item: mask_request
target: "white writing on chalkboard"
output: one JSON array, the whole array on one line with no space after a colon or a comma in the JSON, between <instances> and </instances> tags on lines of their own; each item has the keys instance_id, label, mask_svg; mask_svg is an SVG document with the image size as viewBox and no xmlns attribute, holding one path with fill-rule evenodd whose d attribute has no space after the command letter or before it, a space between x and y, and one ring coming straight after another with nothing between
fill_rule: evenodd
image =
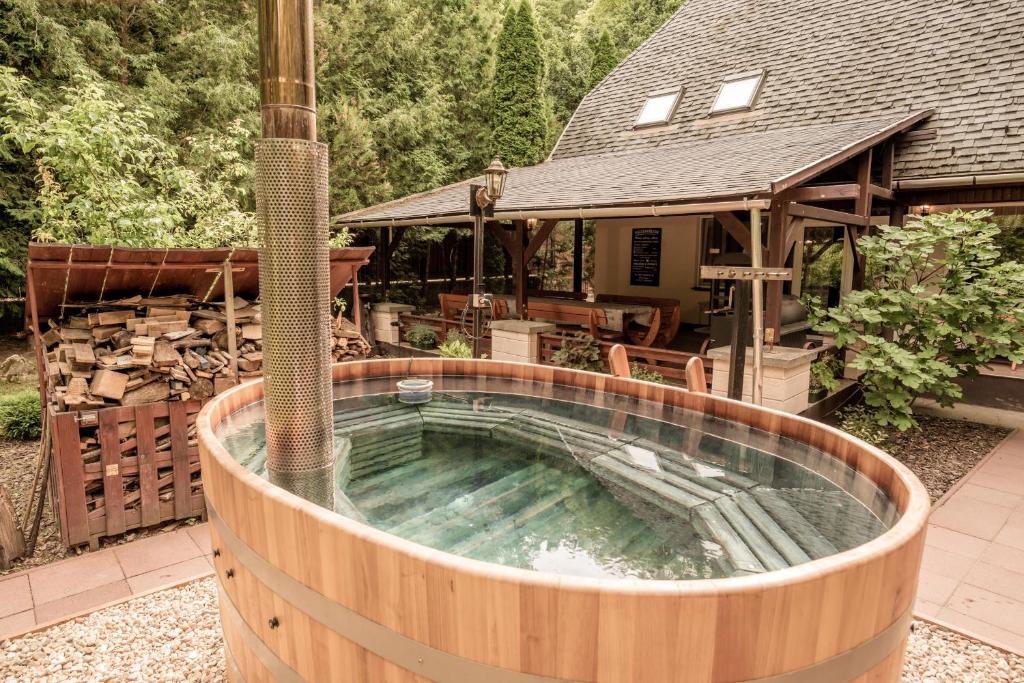
<instances>
[{"instance_id":1,"label":"white writing on chalkboard","mask_svg":"<svg viewBox=\"0 0 1024 683\"><path fill-rule=\"evenodd\" d=\"M633 228L632 234L630 281L630 286L649 286L656 287L660 285L660 269L662 228Z\"/></svg>"}]
</instances>

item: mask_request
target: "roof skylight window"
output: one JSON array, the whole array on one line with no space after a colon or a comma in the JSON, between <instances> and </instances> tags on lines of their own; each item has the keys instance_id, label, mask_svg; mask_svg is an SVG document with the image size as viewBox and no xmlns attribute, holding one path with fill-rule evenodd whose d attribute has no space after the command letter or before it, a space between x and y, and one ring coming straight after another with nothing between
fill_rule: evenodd
<instances>
[{"instance_id":1,"label":"roof skylight window","mask_svg":"<svg viewBox=\"0 0 1024 683\"><path fill-rule=\"evenodd\" d=\"M752 108L753 103L761 87L764 76L763 71L758 73L728 78L723 83L712 107L711 113L722 113Z\"/></svg>"},{"instance_id":2,"label":"roof skylight window","mask_svg":"<svg viewBox=\"0 0 1024 683\"><path fill-rule=\"evenodd\" d=\"M680 89L669 91L664 91L650 95L647 99L634 125L638 127L666 124L674 113L679 101L681 93Z\"/></svg>"}]
</instances>

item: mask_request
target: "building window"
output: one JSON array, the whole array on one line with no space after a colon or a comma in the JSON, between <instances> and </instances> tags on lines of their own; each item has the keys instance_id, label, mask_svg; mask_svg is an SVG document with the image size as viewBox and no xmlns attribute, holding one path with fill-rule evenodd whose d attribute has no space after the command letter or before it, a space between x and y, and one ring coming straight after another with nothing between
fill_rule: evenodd
<instances>
[{"instance_id":1,"label":"building window","mask_svg":"<svg viewBox=\"0 0 1024 683\"><path fill-rule=\"evenodd\" d=\"M663 91L649 95L635 122L634 127L641 127L667 124L672 117L678 105L681 94L681 88L670 91Z\"/></svg>"},{"instance_id":2,"label":"building window","mask_svg":"<svg viewBox=\"0 0 1024 683\"><path fill-rule=\"evenodd\" d=\"M720 89L712 107L711 113L714 114L751 109L756 98L762 86L764 78L764 71L756 73L730 77L725 80Z\"/></svg>"}]
</instances>

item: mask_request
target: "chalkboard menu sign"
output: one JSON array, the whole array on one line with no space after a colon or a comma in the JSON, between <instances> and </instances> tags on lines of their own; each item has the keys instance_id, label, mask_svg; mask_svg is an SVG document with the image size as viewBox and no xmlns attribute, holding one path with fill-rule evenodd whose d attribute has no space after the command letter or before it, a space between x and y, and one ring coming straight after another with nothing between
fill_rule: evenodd
<instances>
[{"instance_id":1,"label":"chalkboard menu sign","mask_svg":"<svg viewBox=\"0 0 1024 683\"><path fill-rule=\"evenodd\" d=\"M660 283L660 271L662 232L662 228L634 228L632 232L630 286L648 286L657 287Z\"/></svg>"}]
</instances>

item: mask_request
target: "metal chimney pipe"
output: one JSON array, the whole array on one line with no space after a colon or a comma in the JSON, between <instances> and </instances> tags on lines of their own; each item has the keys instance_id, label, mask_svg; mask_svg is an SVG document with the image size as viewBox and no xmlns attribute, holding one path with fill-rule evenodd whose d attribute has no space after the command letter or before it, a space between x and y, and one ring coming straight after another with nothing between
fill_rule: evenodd
<instances>
[{"instance_id":1,"label":"metal chimney pipe","mask_svg":"<svg viewBox=\"0 0 1024 683\"><path fill-rule=\"evenodd\" d=\"M271 481L326 508L334 509L334 465L330 340L327 157L326 146L316 142L316 109L313 46L313 0L260 0L258 11L262 139L256 144L256 181L257 219L260 236L260 287L262 312L268 473Z\"/></svg>"}]
</instances>

